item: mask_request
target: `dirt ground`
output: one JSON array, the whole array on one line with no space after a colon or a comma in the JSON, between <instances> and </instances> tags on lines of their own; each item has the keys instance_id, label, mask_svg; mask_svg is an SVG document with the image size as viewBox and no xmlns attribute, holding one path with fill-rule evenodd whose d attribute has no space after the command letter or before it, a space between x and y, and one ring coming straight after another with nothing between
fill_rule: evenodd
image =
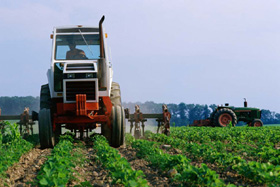
<instances>
[{"instance_id":1,"label":"dirt ground","mask_svg":"<svg viewBox=\"0 0 280 187\"><path fill-rule=\"evenodd\" d=\"M41 167L46 160L47 160L47 156L51 154L51 149L46 149L42 150L37 148L34 148L29 152L21 156L21 157L18 163L16 163L11 167L10 167L6 173L7 173L7 177L3 183L5 182L8 186L22 187L27 186L33 186L32 183L36 177L38 172L39 172Z\"/></svg>"},{"instance_id":2,"label":"dirt ground","mask_svg":"<svg viewBox=\"0 0 280 187\"><path fill-rule=\"evenodd\" d=\"M136 170L142 170L146 177L145 178L150 186L156 186L163 187L172 186L171 182L166 175L167 174L162 173L156 168L150 167L148 162L142 159L138 159L136 156L136 151L132 148L129 146L127 147L122 147L118 149L122 157L126 158L131 165L132 168Z\"/></svg>"}]
</instances>

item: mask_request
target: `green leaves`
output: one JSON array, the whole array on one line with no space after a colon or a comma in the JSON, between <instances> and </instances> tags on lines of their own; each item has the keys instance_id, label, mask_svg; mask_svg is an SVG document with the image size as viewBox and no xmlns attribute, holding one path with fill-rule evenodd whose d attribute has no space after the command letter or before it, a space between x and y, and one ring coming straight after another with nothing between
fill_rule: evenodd
<instances>
[{"instance_id":1,"label":"green leaves","mask_svg":"<svg viewBox=\"0 0 280 187\"><path fill-rule=\"evenodd\" d=\"M280 139L280 127L272 127L254 128L250 127L232 128L230 131L225 128L207 128L203 127L199 128L189 128L184 127L180 128L172 128L171 138L160 134L150 134L150 139L172 145L172 147L178 148L190 154L194 159L202 157L209 162L214 163L223 168L232 168L238 172L239 174L256 182L262 184L276 185L280 183L280 150L275 148ZM274 138L278 136L278 141Z\"/></svg>"},{"instance_id":2,"label":"green leaves","mask_svg":"<svg viewBox=\"0 0 280 187\"><path fill-rule=\"evenodd\" d=\"M33 145L25 140L21 138L20 133L17 127L17 124L10 124L9 122L5 122L4 125L1 130L0 135L0 177L3 176L5 177L5 174L6 170L16 162L18 162L21 156L25 153L32 149Z\"/></svg>"},{"instance_id":3,"label":"green leaves","mask_svg":"<svg viewBox=\"0 0 280 187\"><path fill-rule=\"evenodd\" d=\"M105 137L101 136L94 136L93 141L94 139L94 147L93 147L96 153L97 159L98 160L102 163L104 167L110 171L110 174L112 178L113 179L112 184L122 184L125 186L137 186L141 187L148 186L147 182L144 178L143 180L144 175L142 171L140 170L136 171L132 169L130 165L126 159L121 157L117 150L109 146L109 145Z\"/></svg>"},{"instance_id":4,"label":"green leaves","mask_svg":"<svg viewBox=\"0 0 280 187\"><path fill-rule=\"evenodd\" d=\"M241 162L238 164L233 166L233 169L235 169L239 172L238 173L257 182L262 183L275 184L279 184L280 182L280 166L275 166L269 163L261 163L253 161L251 162Z\"/></svg>"},{"instance_id":5,"label":"green leaves","mask_svg":"<svg viewBox=\"0 0 280 187\"><path fill-rule=\"evenodd\" d=\"M73 168L76 167L74 163L77 158L75 158L75 154L72 154L73 145L72 142L73 140L71 136L62 136L59 143L56 145L52 151L52 153L48 158L48 159L44 164L39 173L37 177L38 182L40 186L65 186L69 181L72 177L73 172L74 172Z\"/></svg>"},{"instance_id":6,"label":"green leaves","mask_svg":"<svg viewBox=\"0 0 280 187\"><path fill-rule=\"evenodd\" d=\"M145 140L133 140L131 143L133 148L137 149L137 156L146 160L150 162L151 165L160 169L166 172L170 171L171 169L175 169L178 173L174 175L174 180L184 183L184 185L190 185L211 186L225 186L224 182L220 179L216 172L211 170L204 164L200 167L195 167L190 164L190 160L183 155L177 154L179 155L171 155L163 152L159 147L159 143Z\"/></svg>"}]
</instances>

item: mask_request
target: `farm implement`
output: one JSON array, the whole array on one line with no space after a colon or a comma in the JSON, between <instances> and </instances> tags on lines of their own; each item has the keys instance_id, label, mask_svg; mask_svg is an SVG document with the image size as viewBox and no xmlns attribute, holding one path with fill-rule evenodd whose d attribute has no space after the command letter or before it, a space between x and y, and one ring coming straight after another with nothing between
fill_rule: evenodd
<instances>
[{"instance_id":1,"label":"farm implement","mask_svg":"<svg viewBox=\"0 0 280 187\"><path fill-rule=\"evenodd\" d=\"M169 136L170 134L170 121L171 115L166 105L162 105L162 113L158 114L143 114L140 110L140 109L139 105L136 105L134 114L130 114L130 112L128 108L125 109L125 116L128 120L130 123L130 132L132 135L132 130L134 126L134 136L137 140L138 139L142 136L144 136L145 122L147 122L147 119L156 119L156 120L158 124L157 133L159 133L159 132ZM142 134L141 132L141 128L142 126ZM141 122L141 127L140 128L140 124Z\"/></svg>"},{"instance_id":2,"label":"farm implement","mask_svg":"<svg viewBox=\"0 0 280 187\"><path fill-rule=\"evenodd\" d=\"M32 115L29 115L29 108L25 108L22 114L18 115L1 115L1 108L0 111L0 128L1 130L2 122L2 121L9 120L20 120L16 123L19 125L20 134L25 137L31 135L33 135L33 125L35 125L35 123L32 118Z\"/></svg>"},{"instance_id":3,"label":"farm implement","mask_svg":"<svg viewBox=\"0 0 280 187\"><path fill-rule=\"evenodd\" d=\"M237 107L231 106L227 103L223 106L219 106L211 113L210 118L209 118L202 120L194 120L193 124L189 125L192 126L204 126L221 127L225 127L229 125L230 124L234 127L238 122L242 121L253 127L259 127L263 126L263 122L261 120L261 110L257 108L252 108L248 107L248 102L247 104L246 98L244 102L244 107Z\"/></svg>"}]
</instances>

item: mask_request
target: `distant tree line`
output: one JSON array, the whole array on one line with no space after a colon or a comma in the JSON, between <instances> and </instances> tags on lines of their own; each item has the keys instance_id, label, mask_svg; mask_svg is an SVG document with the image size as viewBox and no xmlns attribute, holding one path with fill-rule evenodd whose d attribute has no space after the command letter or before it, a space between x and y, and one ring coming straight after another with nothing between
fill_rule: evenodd
<instances>
[{"instance_id":1,"label":"distant tree line","mask_svg":"<svg viewBox=\"0 0 280 187\"><path fill-rule=\"evenodd\" d=\"M39 111L39 107L40 99L39 97L25 96L27 97L18 97L16 96L12 97L8 97L4 96L6 97L0 97L0 102L1 114L4 115L18 115L22 113L25 107L29 107L29 108L30 114L32 110L37 112Z\"/></svg>"},{"instance_id":2,"label":"distant tree line","mask_svg":"<svg viewBox=\"0 0 280 187\"><path fill-rule=\"evenodd\" d=\"M171 120L171 124L175 123L176 126L184 126L190 124L192 124L194 120L205 119L209 117L211 113L217 106L214 104L209 105L191 104L181 103L179 104L167 104L169 110L172 116ZM2 110L2 115L18 115L22 113L25 107L29 107L31 113L32 110L38 112L39 108L40 98L38 97L26 96L28 97L19 97L15 96L13 97L0 97L0 107ZM136 104L139 105L142 113L162 113L162 103L155 103L150 101L145 103L137 102L123 102L123 106L130 109L130 113L134 113L134 108ZM280 124L280 114L278 113L272 112L268 110L262 110L262 121L266 124Z\"/></svg>"}]
</instances>

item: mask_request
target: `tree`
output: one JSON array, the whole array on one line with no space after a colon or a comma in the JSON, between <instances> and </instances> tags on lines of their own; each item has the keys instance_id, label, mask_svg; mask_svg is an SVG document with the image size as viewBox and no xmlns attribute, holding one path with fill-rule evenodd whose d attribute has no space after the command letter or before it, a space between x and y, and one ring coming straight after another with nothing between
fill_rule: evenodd
<instances>
[{"instance_id":1,"label":"tree","mask_svg":"<svg viewBox=\"0 0 280 187\"><path fill-rule=\"evenodd\" d=\"M217 107L218 106L214 104L210 104L212 105L209 105L209 109L210 107L212 111L210 112L213 112Z\"/></svg>"},{"instance_id":2,"label":"tree","mask_svg":"<svg viewBox=\"0 0 280 187\"><path fill-rule=\"evenodd\" d=\"M184 126L188 124L189 121L188 121L186 113L187 111L186 104L181 102L178 106L178 111L180 118L180 126Z\"/></svg>"},{"instance_id":3,"label":"tree","mask_svg":"<svg viewBox=\"0 0 280 187\"><path fill-rule=\"evenodd\" d=\"M203 114L204 118L202 119L206 119L210 117L211 110L210 112L208 105L205 105L204 108Z\"/></svg>"},{"instance_id":4,"label":"tree","mask_svg":"<svg viewBox=\"0 0 280 187\"><path fill-rule=\"evenodd\" d=\"M29 96L25 97L21 97L13 96L15 97L10 97L4 96L6 97L0 97L0 107L2 111L2 115L18 115L22 113L25 107L29 107L30 111L29 109L30 113L32 110L38 112L39 110L39 104L40 100L39 97L35 97Z\"/></svg>"}]
</instances>

